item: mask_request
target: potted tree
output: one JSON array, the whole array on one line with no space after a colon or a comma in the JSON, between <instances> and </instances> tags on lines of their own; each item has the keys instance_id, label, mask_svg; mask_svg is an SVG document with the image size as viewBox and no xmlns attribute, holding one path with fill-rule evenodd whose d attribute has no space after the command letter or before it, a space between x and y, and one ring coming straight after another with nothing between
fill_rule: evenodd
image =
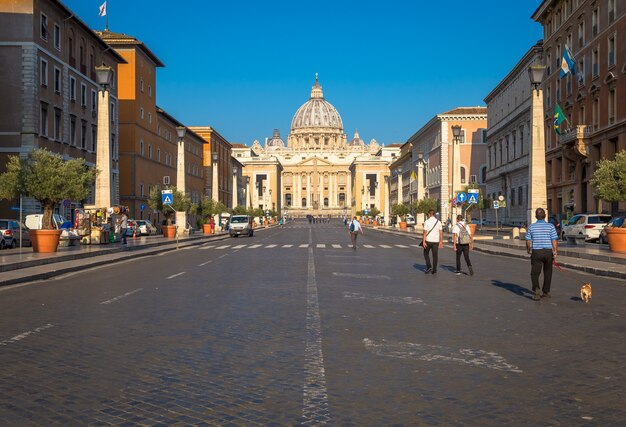
<instances>
[{"instance_id":1,"label":"potted tree","mask_svg":"<svg viewBox=\"0 0 626 427\"><path fill-rule=\"evenodd\" d=\"M410 207L407 205L403 203L398 203L400 204L396 204L392 205L391 213L394 215L400 216L401 222L400 220L399 227L401 229L407 229L406 216L410 211Z\"/></svg>"},{"instance_id":2,"label":"potted tree","mask_svg":"<svg viewBox=\"0 0 626 427\"><path fill-rule=\"evenodd\" d=\"M599 161L593 177L591 181L598 198L609 202L622 202L626 201L626 151L622 151L617 153L614 160L605 159ZM606 232L610 250L615 252L626 253L626 232L625 221L621 227L607 227Z\"/></svg>"},{"instance_id":3,"label":"potted tree","mask_svg":"<svg viewBox=\"0 0 626 427\"><path fill-rule=\"evenodd\" d=\"M415 210L420 216L420 223L423 224L424 219L427 215L430 210L434 210L436 213L439 209L439 203L437 199L425 198L416 202ZM417 222L417 217L416 220Z\"/></svg>"},{"instance_id":4,"label":"potted tree","mask_svg":"<svg viewBox=\"0 0 626 427\"><path fill-rule=\"evenodd\" d=\"M95 168L90 168L85 165L84 159L65 160L59 155L43 149L36 149L28 154L25 159L18 156L10 156L7 165L7 171L0 175L0 198L17 199L22 195L33 198L39 202L43 209L42 230L29 230L34 252L57 252L61 230L54 230L52 223L54 208L65 199L72 200L83 200L87 198L91 189L95 182L97 172Z\"/></svg>"},{"instance_id":5,"label":"potted tree","mask_svg":"<svg viewBox=\"0 0 626 427\"><path fill-rule=\"evenodd\" d=\"M161 191L158 187L154 187L150 193L148 204L152 210L162 212L165 218L166 224L162 226L163 236L167 238L174 238L176 235L176 225L173 224L176 212L189 212L192 206L190 197L177 190L176 187L167 187L165 188L172 191L172 205L163 205L162 200L162 195Z\"/></svg>"},{"instance_id":6,"label":"potted tree","mask_svg":"<svg viewBox=\"0 0 626 427\"><path fill-rule=\"evenodd\" d=\"M369 210L369 215L373 218L372 222L373 226L378 226L377 218L380 213L380 210L374 206L370 206L372 207Z\"/></svg>"},{"instance_id":7,"label":"potted tree","mask_svg":"<svg viewBox=\"0 0 626 427\"><path fill-rule=\"evenodd\" d=\"M214 230L211 226L210 221L212 217L216 214L216 202L212 199L206 196L204 196L200 202L198 208L199 213L201 217L203 233L207 235L213 234Z\"/></svg>"}]
</instances>

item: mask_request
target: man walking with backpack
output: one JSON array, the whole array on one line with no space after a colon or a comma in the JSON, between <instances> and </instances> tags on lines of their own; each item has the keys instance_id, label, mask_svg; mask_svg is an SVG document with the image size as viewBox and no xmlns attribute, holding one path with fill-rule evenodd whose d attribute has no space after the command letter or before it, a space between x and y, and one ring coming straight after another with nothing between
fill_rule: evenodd
<instances>
[{"instance_id":1,"label":"man walking with backpack","mask_svg":"<svg viewBox=\"0 0 626 427\"><path fill-rule=\"evenodd\" d=\"M456 268L455 275L461 275L461 255L462 253L469 270L470 275L474 274L473 268L469 256L469 251L473 249L473 239L469 227L463 220L462 214L457 216L457 221L453 229L453 247L456 254Z\"/></svg>"},{"instance_id":2,"label":"man walking with backpack","mask_svg":"<svg viewBox=\"0 0 626 427\"><path fill-rule=\"evenodd\" d=\"M359 222L358 221L356 216L354 216L353 220L350 222L349 227L349 231L351 239L351 243L354 250L356 250L357 246L357 239L358 233L364 234L361 226Z\"/></svg>"}]
</instances>

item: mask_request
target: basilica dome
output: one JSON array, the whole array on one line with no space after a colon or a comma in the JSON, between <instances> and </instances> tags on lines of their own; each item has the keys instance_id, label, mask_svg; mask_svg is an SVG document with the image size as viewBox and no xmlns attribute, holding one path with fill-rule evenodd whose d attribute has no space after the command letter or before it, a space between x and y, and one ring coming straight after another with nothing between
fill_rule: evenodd
<instances>
[{"instance_id":1,"label":"basilica dome","mask_svg":"<svg viewBox=\"0 0 626 427\"><path fill-rule=\"evenodd\" d=\"M272 138L268 139L266 143L266 148L279 149L284 148L285 146L284 141L281 139L280 134L278 129L274 129L273 135Z\"/></svg>"},{"instance_id":2,"label":"basilica dome","mask_svg":"<svg viewBox=\"0 0 626 427\"><path fill-rule=\"evenodd\" d=\"M316 80L311 92L310 99L299 108L292 119L291 130L293 132L299 129L325 128L343 132L343 124L340 116L336 109L328 102L324 98L321 85L320 85L316 74Z\"/></svg>"}]
</instances>

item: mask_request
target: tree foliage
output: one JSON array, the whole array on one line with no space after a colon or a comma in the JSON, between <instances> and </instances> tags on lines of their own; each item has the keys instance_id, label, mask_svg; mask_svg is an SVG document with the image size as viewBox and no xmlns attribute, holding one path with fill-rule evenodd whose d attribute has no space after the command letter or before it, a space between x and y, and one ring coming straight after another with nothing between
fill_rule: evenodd
<instances>
[{"instance_id":1,"label":"tree foliage","mask_svg":"<svg viewBox=\"0 0 626 427\"><path fill-rule=\"evenodd\" d=\"M39 202L43 208L42 229L52 229L52 216L55 206L64 200L84 201L88 196L91 189L95 182L97 173L96 169L86 166L84 159L77 159L65 160L59 155L44 149L37 149L28 154L25 159L18 156L10 156L7 165L7 171L0 175L0 198L11 199L17 199L22 195L33 198Z\"/></svg>"},{"instance_id":2,"label":"tree foliage","mask_svg":"<svg viewBox=\"0 0 626 427\"><path fill-rule=\"evenodd\" d=\"M403 203L398 203L400 204L396 204L392 205L391 212L394 215L400 216L403 221L404 221L406 216L410 211L410 207L407 205Z\"/></svg>"},{"instance_id":3,"label":"tree foliage","mask_svg":"<svg viewBox=\"0 0 626 427\"><path fill-rule=\"evenodd\" d=\"M437 199L425 198L417 202L416 203L415 210L417 213L428 214L429 210L434 210L436 213L439 209L439 202Z\"/></svg>"},{"instance_id":4,"label":"tree foliage","mask_svg":"<svg viewBox=\"0 0 626 427\"><path fill-rule=\"evenodd\" d=\"M626 150L617 153L614 160L603 159L598 162L592 181L591 181L596 193L599 198L609 202L615 202L626 201Z\"/></svg>"},{"instance_id":5,"label":"tree foliage","mask_svg":"<svg viewBox=\"0 0 626 427\"><path fill-rule=\"evenodd\" d=\"M374 206L371 206L368 212L369 212L368 215L374 218L375 218L380 214L380 210Z\"/></svg>"},{"instance_id":6,"label":"tree foliage","mask_svg":"<svg viewBox=\"0 0 626 427\"><path fill-rule=\"evenodd\" d=\"M171 205L163 205L161 189L155 187L151 190L148 201L149 207L154 211L158 211L162 212L166 219L166 224L171 225L176 212L189 212L192 207L191 198L175 188L174 186L167 186L165 190L172 190L172 196L173 200Z\"/></svg>"}]
</instances>

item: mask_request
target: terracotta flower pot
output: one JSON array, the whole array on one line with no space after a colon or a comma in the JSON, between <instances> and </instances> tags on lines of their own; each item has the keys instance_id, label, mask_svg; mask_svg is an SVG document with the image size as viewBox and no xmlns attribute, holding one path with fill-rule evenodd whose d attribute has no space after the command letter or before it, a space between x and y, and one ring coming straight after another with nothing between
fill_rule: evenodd
<instances>
[{"instance_id":1,"label":"terracotta flower pot","mask_svg":"<svg viewBox=\"0 0 626 427\"><path fill-rule=\"evenodd\" d=\"M213 234L212 233L212 229L210 224L203 224L203 233L207 235Z\"/></svg>"},{"instance_id":2,"label":"terracotta flower pot","mask_svg":"<svg viewBox=\"0 0 626 427\"><path fill-rule=\"evenodd\" d=\"M407 229L407 223L403 221L399 223L399 228L402 229Z\"/></svg>"},{"instance_id":3,"label":"terracotta flower pot","mask_svg":"<svg viewBox=\"0 0 626 427\"><path fill-rule=\"evenodd\" d=\"M622 253L626 253L626 228L622 227L607 227L606 229L608 242L610 250L614 252Z\"/></svg>"},{"instance_id":4,"label":"terracotta flower pot","mask_svg":"<svg viewBox=\"0 0 626 427\"><path fill-rule=\"evenodd\" d=\"M30 237L32 242L33 251L40 253L52 253L56 252L58 247L59 243L60 236L62 232L61 230L29 230Z\"/></svg>"},{"instance_id":5,"label":"terracotta flower pot","mask_svg":"<svg viewBox=\"0 0 626 427\"><path fill-rule=\"evenodd\" d=\"M162 228L163 236L167 238L174 238L176 234L176 226L174 225L163 225Z\"/></svg>"},{"instance_id":6,"label":"terracotta flower pot","mask_svg":"<svg viewBox=\"0 0 626 427\"><path fill-rule=\"evenodd\" d=\"M477 224L471 223L469 224L468 224L470 231L471 236L473 237L475 235L476 227L477 229Z\"/></svg>"}]
</instances>

